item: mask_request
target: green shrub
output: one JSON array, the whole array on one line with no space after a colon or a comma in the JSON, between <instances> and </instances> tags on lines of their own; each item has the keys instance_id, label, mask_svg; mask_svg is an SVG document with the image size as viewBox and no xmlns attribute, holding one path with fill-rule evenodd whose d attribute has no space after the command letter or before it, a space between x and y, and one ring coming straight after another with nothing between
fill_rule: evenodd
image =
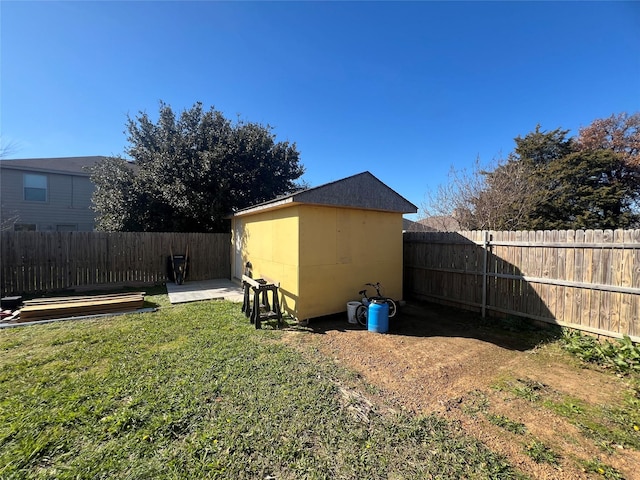
<instances>
[{"instance_id":1,"label":"green shrub","mask_svg":"<svg viewBox=\"0 0 640 480\"><path fill-rule=\"evenodd\" d=\"M559 465L559 455L557 454L551 449L538 440L534 440L525 446L525 453L530 457L537 463L547 463L553 465Z\"/></svg>"},{"instance_id":2,"label":"green shrub","mask_svg":"<svg viewBox=\"0 0 640 480\"><path fill-rule=\"evenodd\" d=\"M621 473L612 467L607 465L603 463L597 459L582 462L584 468L587 473L595 473L600 475L608 480L620 480L624 479Z\"/></svg>"},{"instance_id":3,"label":"green shrub","mask_svg":"<svg viewBox=\"0 0 640 480\"><path fill-rule=\"evenodd\" d=\"M589 363L594 363L606 368L610 368L619 373L625 374L632 373L640 373L640 345L634 343L629 336L625 336L612 342L608 340L602 341L598 341L595 337L584 335L579 332L571 331L566 331L563 337L563 344L565 349L578 357L582 360Z\"/></svg>"},{"instance_id":4,"label":"green shrub","mask_svg":"<svg viewBox=\"0 0 640 480\"><path fill-rule=\"evenodd\" d=\"M487 414L487 418L489 422L504 429L513 433L522 435L522 434L526 433L526 427L523 423L512 421L508 417L501 415Z\"/></svg>"}]
</instances>

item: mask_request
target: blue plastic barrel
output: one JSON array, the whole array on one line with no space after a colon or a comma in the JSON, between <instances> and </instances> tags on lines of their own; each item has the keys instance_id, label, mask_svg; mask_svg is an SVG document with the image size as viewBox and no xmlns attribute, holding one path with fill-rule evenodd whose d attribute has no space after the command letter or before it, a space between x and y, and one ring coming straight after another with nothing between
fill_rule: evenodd
<instances>
[{"instance_id":1,"label":"blue plastic barrel","mask_svg":"<svg viewBox=\"0 0 640 480\"><path fill-rule=\"evenodd\" d=\"M373 300L368 307L368 331L379 333L386 333L388 330L388 305L385 301L379 300Z\"/></svg>"}]
</instances>

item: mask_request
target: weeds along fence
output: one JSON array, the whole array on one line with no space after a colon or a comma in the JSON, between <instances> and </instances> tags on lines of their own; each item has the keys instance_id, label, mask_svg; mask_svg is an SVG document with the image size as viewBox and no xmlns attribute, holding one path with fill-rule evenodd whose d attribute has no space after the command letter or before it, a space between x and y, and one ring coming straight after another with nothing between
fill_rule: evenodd
<instances>
[{"instance_id":1,"label":"weeds along fence","mask_svg":"<svg viewBox=\"0 0 640 480\"><path fill-rule=\"evenodd\" d=\"M636 342L640 341L640 230L568 230L564 231L533 231L499 232L485 231L404 233L404 288L408 296L478 311L483 314L523 317L617 338L627 334Z\"/></svg>"},{"instance_id":2,"label":"weeds along fence","mask_svg":"<svg viewBox=\"0 0 640 480\"><path fill-rule=\"evenodd\" d=\"M189 254L188 280L202 280L216 278L230 278L230 235L205 233L117 233L95 232L2 232L0 238L0 283L2 295L25 294L57 291L82 287L97 287L111 285L159 284L166 281L170 254Z\"/></svg>"}]
</instances>

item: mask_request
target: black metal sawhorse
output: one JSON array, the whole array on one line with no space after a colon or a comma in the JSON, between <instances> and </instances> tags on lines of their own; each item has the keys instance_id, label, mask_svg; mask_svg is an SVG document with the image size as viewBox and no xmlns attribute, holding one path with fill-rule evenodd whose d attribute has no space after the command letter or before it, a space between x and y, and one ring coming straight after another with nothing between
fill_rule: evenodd
<instances>
[{"instance_id":1,"label":"black metal sawhorse","mask_svg":"<svg viewBox=\"0 0 640 480\"><path fill-rule=\"evenodd\" d=\"M281 326L282 318L278 295L279 283L260 278L256 279L243 275L242 278L244 298L243 299L242 311L250 320L257 330L261 328L261 321L276 318L278 322L278 326ZM272 301L270 305L268 295L270 291L272 295Z\"/></svg>"}]
</instances>

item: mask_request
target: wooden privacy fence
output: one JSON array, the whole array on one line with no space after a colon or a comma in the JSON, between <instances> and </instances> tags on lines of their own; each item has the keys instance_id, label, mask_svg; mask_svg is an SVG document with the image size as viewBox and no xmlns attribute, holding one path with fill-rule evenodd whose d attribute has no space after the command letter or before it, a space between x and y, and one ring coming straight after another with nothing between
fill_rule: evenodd
<instances>
[{"instance_id":1,"label":"wooden privacy fence","mask_svg":"<svg viewBox=\"0 0 640 480\"><path fill-rule=\"evenodd\" d=\"M569 230L565 231L539 231L491 232L485 231L404 233L404 259L405 291L407 295L447 304L489 313L524 317L614 337L628 335L636 342L640 341L640 230Z\"/></svg>"},{"instance_id":2,"label":"wooden privacy fence","mask_svg":"<svg viewBox=\"0 0 640 480\"><path fill-rule=\"evenodd\" d=\"M166 281L169 255L172 249L174 254L184 254L188 244L190 261L187 280L201 280L217 278L230 278L230 234L194 233L117 233L95 232L2 232L0 238L0 280L2 295L23 294L53 291L79 287L113 284L157 284Z\"/></svg>"}]
</instances>

